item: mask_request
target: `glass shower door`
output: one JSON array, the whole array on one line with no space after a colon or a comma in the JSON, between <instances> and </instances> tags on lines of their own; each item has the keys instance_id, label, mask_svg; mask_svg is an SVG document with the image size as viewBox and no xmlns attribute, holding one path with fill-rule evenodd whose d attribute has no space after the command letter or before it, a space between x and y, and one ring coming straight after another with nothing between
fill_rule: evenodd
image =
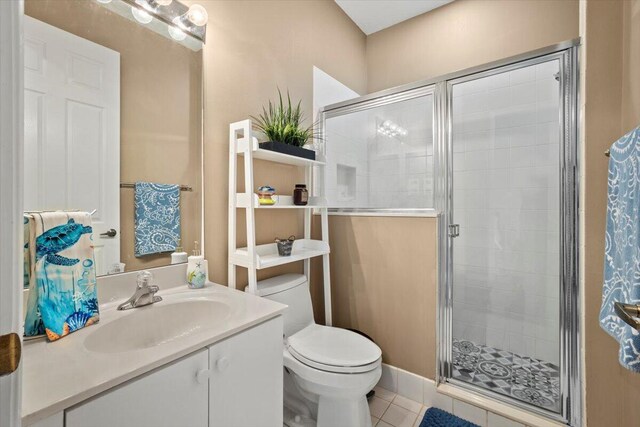
<instances>
[{"instance_id":1,"label":"glass shower door","mask_svg":"<svg viewBox=\"0 0 640 427\"><path fill-rule=\"evenodd\" d=\"M450 218L459 236L451 238L452 321L451 378L556 413L561 412L560 356L561 234L560 186L562 106L559 80L560 61L556 58L516 66L453 81L450 85L451 101L452 202Z\"/></svg>"}]
</instances>

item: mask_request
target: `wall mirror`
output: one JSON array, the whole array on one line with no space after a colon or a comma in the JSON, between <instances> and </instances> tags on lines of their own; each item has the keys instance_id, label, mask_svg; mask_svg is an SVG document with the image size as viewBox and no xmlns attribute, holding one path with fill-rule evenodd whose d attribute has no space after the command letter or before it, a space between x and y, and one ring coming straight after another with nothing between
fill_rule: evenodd
<instances>
[{"instance_id":1,"label":"wall mirror","mask_svg":"<svg viewBox=\"0 0 640 427\"><path fill-rule=\"evenodd\" d=\"M182 4L168 0L25 0L24 57L25 108L24 197L24 213L58 210L93 212L92 221L96 271L98 276L168 265L178 245L188 254L202 237L202 41L141 7L187 8ZM152 198L165 188L169 192L167 209L145 211L146 197Z\"/></svg>"}]
</instances>

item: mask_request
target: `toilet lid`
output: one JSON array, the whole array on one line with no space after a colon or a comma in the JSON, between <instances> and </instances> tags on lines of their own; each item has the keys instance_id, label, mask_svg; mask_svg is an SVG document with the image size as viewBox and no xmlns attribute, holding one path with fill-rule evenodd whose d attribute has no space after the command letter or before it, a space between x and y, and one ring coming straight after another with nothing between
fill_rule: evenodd
<instances>
[{"instance_id":1,"label":"toilet lid","mask_svg":"<svg viewBox=\"0 0 640 427\"><path fill-rule=\"evenodd\" d=\"M381 350L377 345L365 337L354 332L343 329L314 324L305 328L288 338L288 343L291 354L305 364L308 361L328 367L358 367L373 364L381 359Z\"/></svg>"}]
</instances>

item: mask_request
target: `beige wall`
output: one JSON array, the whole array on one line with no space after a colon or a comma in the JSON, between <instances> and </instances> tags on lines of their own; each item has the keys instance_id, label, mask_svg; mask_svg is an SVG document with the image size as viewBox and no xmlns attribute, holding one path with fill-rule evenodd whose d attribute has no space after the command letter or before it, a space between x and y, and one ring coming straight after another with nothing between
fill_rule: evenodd
<instances>
[{"instance_id":1,"label":"beige wall","mask_svg":"<svg viewBox=\"0 0 640 427\"><path fill-rule=\"evenodd\" d=\"M368 92L371 92L448 73L497 60L578 37L578 2L573 0L521 0L515 1L493 0L457 0L447 5L371 35L367 39Z\"/></svg>"},{"instance_id":2,"label":"beige wall","mask_svg":"<svg viewBox=\"0 0 640 427\"><path fill-rule=\"evenodd\" d=\"M219 283L227 283L228 166L229 124L258 114L265 103L277 96L277 87L284 91L289 90L293 99L301 99L304 111L311 116L313 87L312 66L317 66L355 90L364 94L366 87L365 36L333 1L199 1L208 11L207 43L204 50L205 88L205 130L204 134L205 190L205 243L206 255L209 260L210 278ZM276 236L302 235L302 222L298 212L270 211L262 210L257 212L257 243L271 243ZM291 166L257 162L254 180L256 187L268 183L284 194L292 192L294 185L303 177L297 169ZM293 265L260 271L259 278L265 278L288 271L301 272L301 262ZM243 246L246 241L243 212L238 209L238 245ZM238 267L238 282L243 288L246 283L246 270ZM313 283L313 294L318 296L318 281ZM322 312L321 304L316 304L316 313Z\"/></svg>"},{"instance_id":3,"label":"beige wall","mask_svg":"<svg viewBox=\"0 0 640 427\"><path fill-rule=\"evenodd\" d=\"M436 362L435 330L436 300L435 284L437 283L436 218L409 218L337 216L330 219L331 255L331 276L334 325L359 329L372 337L381 348L385 362L434 379Z\"/></svg>"},{"instance_id":4,"label":"beige wall","mask_svg":"<svg viewBox=\"0 0 640 427\"><path fill-rule=\"evenodd\" d=\"M185 248L192 249L194 240L200 240L201 226L201 148L202 54L188 49L108 10L93 1L61 0L26 0L25 5L26 14L64 30L119 52L121 61L121 142L120 177L122 182L148 181L192 185L194 192L181 192L182 237ZM134 193L132 189L121 189L121 210L120 221L121 259L128 271L165 265L170 263L170 253L139 258L134 257Z\"/></svg>"},{"instance_id":5,"label":"beige wall","mask_svg":"<svg viewBox=\"0 0 640 427\"><path fill-rule=\"evenodd\" d=\"M584 85L583 99L584 123L583 205L584 237L583 242L584 270L584 333L586 381L586 421L589 426L628 426L637 425L640 418L640 377L620 366L618 362L618 344L599 327L598 316L602 298L602 281L608 162L603 153L611 144L626 132L640 124L639 60L640 44L640 0L622 1L589 0L584 4L581 33L583 37Z\"/></svg>"}]
</instances>

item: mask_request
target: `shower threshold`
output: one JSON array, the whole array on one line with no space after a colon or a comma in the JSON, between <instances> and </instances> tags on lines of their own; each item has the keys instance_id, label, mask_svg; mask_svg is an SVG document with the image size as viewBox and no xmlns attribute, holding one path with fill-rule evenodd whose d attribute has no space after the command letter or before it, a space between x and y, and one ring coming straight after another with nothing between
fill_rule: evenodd
<instances>
[{"instance_id":1,"label":"shower threshold","mask_svg":"<svg viewBox=\"0 0 640 427\"><path fill-rule=\"evenodd\" d=\"M465 340L454 340L452 349L453 361L453 368L452 377L458 380L555 412L560 412L559 367L552 363Z\"/></svg>"}]
</instances>

